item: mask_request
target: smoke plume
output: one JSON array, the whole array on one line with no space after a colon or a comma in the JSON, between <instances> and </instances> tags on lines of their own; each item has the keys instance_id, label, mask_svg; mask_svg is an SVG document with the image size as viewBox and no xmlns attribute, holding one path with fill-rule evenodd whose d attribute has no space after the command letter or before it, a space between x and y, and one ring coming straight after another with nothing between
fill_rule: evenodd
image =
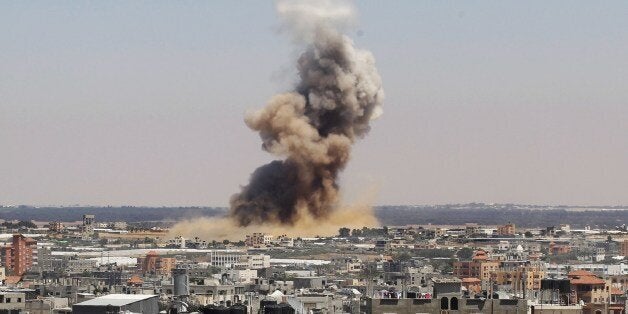
<instances>
[{"instance_id":1,"label":"smoke plume","mask_svg":"<svg viewBox=\"0 0 628 314\"><path fill-rule=\"evenodd\" d=\"M306 48L297 61L299 80L293 91L273 96L264 108L245 117L246 124L253 130L259 132L264 150L280 158L255 170L251 176L249 184L243 187L240 193L233 195L230 201L230 217L240 226L269 224L276 225L294 225L309 221L326 221L338 216L339 198L338 176L348 163L353 143L370 131L370 121L381 114L384 94L373 56L370 52L354 48L353 41L341 32L353 21L354 12L351 6L337 2L314 1L310 2L278 2L277 11L282 21L282 31L290 33L294 42Z\"/></svg>"}]
</instances>

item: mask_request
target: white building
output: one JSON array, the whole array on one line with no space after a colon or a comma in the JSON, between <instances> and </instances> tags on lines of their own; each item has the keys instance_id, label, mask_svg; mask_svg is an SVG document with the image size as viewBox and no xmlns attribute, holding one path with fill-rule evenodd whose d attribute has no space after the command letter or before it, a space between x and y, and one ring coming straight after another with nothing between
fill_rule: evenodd
<instances>
[{"instance_id":1,"label":"white building","mask_svg":"<svg viewBox=\"0 0 628 314\"><path fill-rule=\"evenodd\" d=\"M124 230L128 229L127 228L127 223L124 221L117 221L113 223L113 229Z\"/></svg>"},{"instance_id":2,"label":"white building","mask_svg":"<svg viewBox=\"0 0 628 314\"><path fill-rule=\"evenodd\" d=\"M253 269L231 269L226 272L229 278L232 282L243 283L250 283L254 281L254 279L258 277L258 273L257 270Z\"/></svg>"},{"instance_id":3,"label":"white building","mask_svg":"<svg viewBox=\"0 0 628 314\"><path fill-rule=\"evenodd\" d=\"M178 236L173 239L170 239L168 243L169 245L174 247L183 249L186 248L186 239L181 236Z\"/></svg>"},{"instance_id":4,"label":"white building","mask_svg":"<svg viewBox=\"0 0 628 314\"><path fill-rule=\"evenodd\" d=\"M244 269L258 269L270 267L270 256L263 254L253 254L255 255L244 254L241 252L227 252L213 251L209 253L210 261L211 266Z\"/></svg>"}]
</instances>

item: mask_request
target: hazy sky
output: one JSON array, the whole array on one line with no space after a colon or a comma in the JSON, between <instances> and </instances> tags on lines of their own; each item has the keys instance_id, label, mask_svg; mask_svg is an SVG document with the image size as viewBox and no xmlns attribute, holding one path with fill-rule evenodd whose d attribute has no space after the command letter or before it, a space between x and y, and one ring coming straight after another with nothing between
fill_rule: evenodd
<instances>
[{"instance_id":1,"label":"hazy sky","mask_svg":"<svg viewBox=\"0 0 628 314\"><path fill-rule=\"evenodd\" d=\"M261 150L259 137L242 123L245 110L260 108L272 94L290 89L295 80L294 61L298 52L284 35L277 34L278 22L272 1L173 1L169 2L105 1L0 1L0 204L189 205L225 206L255 168L273 158ZM377 204L422 204L470 202L503 202L549 204L628 204L628 1L358 1L360 25L349 33L359 47L374 52L386 91L385 114L373 124L371 134L356 146L351 164L341 177L348 198L377 191Z\"/></svg>"}]
</instances>

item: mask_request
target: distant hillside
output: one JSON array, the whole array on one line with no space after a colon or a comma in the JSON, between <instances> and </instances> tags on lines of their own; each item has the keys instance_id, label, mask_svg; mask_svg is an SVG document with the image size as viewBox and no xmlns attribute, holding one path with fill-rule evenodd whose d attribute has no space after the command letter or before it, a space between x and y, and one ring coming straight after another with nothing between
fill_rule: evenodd
<instances>
[{"instance_id":1,"label":"distant hillside","mask_svg":"<svg viewBox=\"0 0 628 314\"><path fill-rule=\"evenodd\" d=\"M207 217L224 215L226 212L226 208L196 207L38 207L20 206L18 207L0 207L0 219L9 220L62 221L66 222L82 220L83 214L95 214L97 221L125 221L129 222L152 221L171 221L204 216Z\"/></svg>"},{"instance_id":2,"label":"distant hillside","mask_svg":"<svg viewBox=\"0 0 628 314\"><path fill-rule=\"evenodd\" d=\"M502 205L466 204L464 205L446 205L413 207L409 206L384 206L376 208L375 212L381 223L385 225L425 224L448 225L460 225L466 223L477 223L481 225L497 225L511 222L521 227L543 227L564 224L569 224L574 227L594 226L601 227L613 227L628 223L628 207L603 208L595 207L586 208L572 207L550 207L536 206Z\"/></svg>"},{"instance_id":3,"label":"distant hillside","mask_svg":"<svg viewBox=\"0 0 628 314\"><path fill-rule=\"evenodd\" d=\"M566 207L562 206L554 207L519 205L510 205L463 204L459 205L411 206L381 206L375 208L375 213L383 225L398 225L415 224L458 225L474 222L483 225L496 225L511 222L521 227L543 227L562 224L569 224L575 227L591 226L596 227L613 227L628 223L628 207ZM95 214L97 221L125 221L129 222L152 221L174 221L204 216L207 217L222 216L227 213L227 208L195 207L37 207L22 206L18 207L0 207L0 219L8 220L65 221L76 221L81 220L84 214Z\"/></svg>"}]
</instances>

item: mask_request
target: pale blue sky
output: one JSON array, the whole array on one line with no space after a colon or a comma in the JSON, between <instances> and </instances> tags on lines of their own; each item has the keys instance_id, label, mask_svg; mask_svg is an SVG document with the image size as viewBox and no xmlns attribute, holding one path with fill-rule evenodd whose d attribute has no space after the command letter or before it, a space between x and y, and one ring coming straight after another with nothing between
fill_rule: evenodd
<instances>
[{"instance_id":1,"label":"pale blue sky","mask_svg":"<svg viewBox=\"0 0 628 314\"><path fill-rule=\"evenodd\" d=\"M0 204L199 205L225 206L255 168L273 158L260 149L260 139L243 124L244 111L261 107L272 94L290 89L294 81L293 63L298 51L285 36L276 33L279 24L272 1L173 1L169 2L101 1L0 1ZM359 26L349 33L358 46L374 52L386 92L385 115L373 124L373 132L356 146L349 168L343 173L342 182L350 199L377 188L377 204L409 204L475 202L503 202L549 204L628 204L628 3L624 1L357 1Z\"/></svg>"}]
</instances>

